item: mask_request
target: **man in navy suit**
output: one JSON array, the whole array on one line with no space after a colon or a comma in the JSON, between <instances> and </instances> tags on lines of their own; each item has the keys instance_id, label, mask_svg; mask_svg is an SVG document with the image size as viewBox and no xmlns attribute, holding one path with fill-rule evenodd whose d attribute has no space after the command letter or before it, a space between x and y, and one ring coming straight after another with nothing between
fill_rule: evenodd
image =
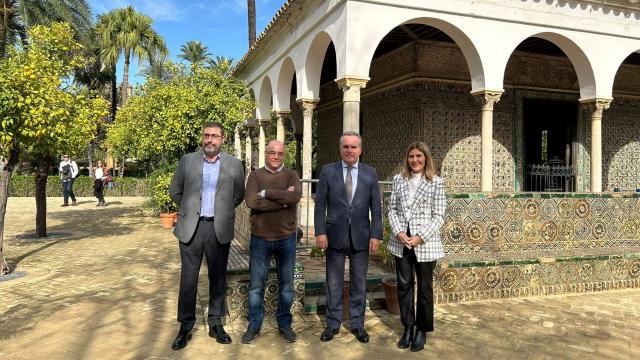
<instances>
[{"instance_id":1,"label":"man in navy suit","mask_svg":"<svg viewBox=\"0 0 640 360\"><path fill-rule=\"evenodd\" d=\"M326 165L322 168L316 193L315 216L315 230L317 246L326 251L326 292L327 298L326 327L321 336L321 342L331 341L340 329L342 317L345 256L350 258L349 271L350 276L349 291L349 316L351 331L361 343L367 343L370 339L364 328L364 318L366 295L366 278L368 267L368 255L377 253L379 242L382 237L382 224L381 201L376 171L371 167L358 161L362 150L362 139L357 132L350 131L342 134L340 138L340 153L342 160Z\"/></svg>"}]
</instances>

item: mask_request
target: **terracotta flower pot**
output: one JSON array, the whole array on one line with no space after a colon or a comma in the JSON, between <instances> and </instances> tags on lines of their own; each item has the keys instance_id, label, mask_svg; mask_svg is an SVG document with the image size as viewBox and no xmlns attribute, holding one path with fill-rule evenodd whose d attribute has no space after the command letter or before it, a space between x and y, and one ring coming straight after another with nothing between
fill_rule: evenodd
<instances>
[{"instance_id":1,"label":"terracotta flower pot","mask_svg":"<svg viewBox=\"0 0 640 360\"><path fill-rule=\"evenodd\" d=\"M163 228L172 228L174 225L176 218L176 213L160 213L159 218L160 216L160 221Z\"/></svg>"},{"instance_id":2,"label":"terracotta flower pot","mask_svg":"<svg viewBox=\"0 0 640 360\"><path fill-rule=\"evenodd\" d=\"M398 315L400 314L400 310L398 297L397 286L397 279L390 277L382 280L383 289L385 294L386 302L387 309L390 313Z\"/></svg>"}]
</instances>

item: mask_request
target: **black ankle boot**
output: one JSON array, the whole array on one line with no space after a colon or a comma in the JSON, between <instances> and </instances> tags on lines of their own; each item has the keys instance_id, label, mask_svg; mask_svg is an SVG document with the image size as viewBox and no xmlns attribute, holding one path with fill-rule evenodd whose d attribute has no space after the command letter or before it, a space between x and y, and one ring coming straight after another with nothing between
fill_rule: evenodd
<instances>
[{"instance_id":1,"label":"black ankle boot","mask_svg":"<svg viewBox=\"0 0 640 360\"><path fill-rule=\"evenodd\" d=\"M397 344L397 347L401 349L405 349L409 347L410 346L414 336L414 327L412 326L408 326L410 327L405 327L404 332Z\"/></svg>"},{"instance_id":2,"label":"black ankle boot","mask_svg":"<svg viewBox=\"0 0 640 360\"><path fill-rule=\"evenodd\" d=\"M414 337L413 341L411 345L411 350L412 352L416 352L421 350L425 347L424 346L426 339L426 332L418 330L417 330Z\"/></svg>"}]
</instances>

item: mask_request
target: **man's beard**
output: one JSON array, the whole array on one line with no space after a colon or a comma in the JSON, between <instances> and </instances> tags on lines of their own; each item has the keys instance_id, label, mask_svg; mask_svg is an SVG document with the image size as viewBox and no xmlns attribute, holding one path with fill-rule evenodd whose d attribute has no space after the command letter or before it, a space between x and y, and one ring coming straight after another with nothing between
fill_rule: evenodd
<instances>
[{"instance_id":1,"label":"man's beard","mask_svg":"<svg viewBox=\"0 0 640 360\"><path fill-rule=\"evenodd\" d=\"M219 153L220 149L219 147L217 148L213 146L205 146L203 149L204 152L207 157L211 157L216 155Z\"/></svg>"}]
</instances>

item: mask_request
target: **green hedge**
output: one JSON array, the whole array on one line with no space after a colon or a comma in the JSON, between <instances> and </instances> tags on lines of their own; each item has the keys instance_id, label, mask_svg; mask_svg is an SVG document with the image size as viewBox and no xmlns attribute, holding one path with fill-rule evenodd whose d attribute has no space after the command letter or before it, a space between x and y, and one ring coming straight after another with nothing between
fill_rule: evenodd
<instances>
[{"instance_id":1,"label":"green hedge","mask_svg":"<svg viewBox=\"0 0 640 360\"><path fill-rule=\"evenodd\" d=\"M143 178L123 177L125 178L114 178L115 186L110 190L105 188L105 197L132 196L146 196L148 187L147 183L147 179ZM34 176L27 176L14 174L11 179L11 183L9 189L9 196L20 197L31 197L35 195L35 187ZM73 191L77 197L93 197L93 179L87 176L81 176L76 177L73 187ZM49 176L47 183L47 197L58 197L62 196L62 192L61 179L57 176Z\"/></svg>"}]
</instances>

